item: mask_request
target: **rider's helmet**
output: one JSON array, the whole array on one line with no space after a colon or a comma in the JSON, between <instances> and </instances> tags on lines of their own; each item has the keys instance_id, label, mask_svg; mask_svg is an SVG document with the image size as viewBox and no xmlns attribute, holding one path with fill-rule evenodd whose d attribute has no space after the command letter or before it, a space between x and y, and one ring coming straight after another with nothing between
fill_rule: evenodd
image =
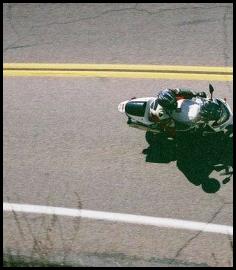
<instances>
[{"instance_id":1,"label":"rider's helmet","mask_svg":"<svg viewBox=\"0 0 236 270\"><path fill-rule=\"evenodd\" d=\"M176 109L177 107L177 100L174 92L169 89L166 89L162 91L158 94L158 104L162 106L162 107L168 111L171 111Z\"/></svg>"},{"instance_id":2,"label":"rider's helmet","mask_svg":"<svg viewBox=\"0 0 236 270\"><path fill-rule=\"evenodd\" d=\"M200 113L204 120L209 121L218 121L220 118L222 114L222 110L221 107L216 100L208 100L202 105Z\"/></svg>"}]
</instances>

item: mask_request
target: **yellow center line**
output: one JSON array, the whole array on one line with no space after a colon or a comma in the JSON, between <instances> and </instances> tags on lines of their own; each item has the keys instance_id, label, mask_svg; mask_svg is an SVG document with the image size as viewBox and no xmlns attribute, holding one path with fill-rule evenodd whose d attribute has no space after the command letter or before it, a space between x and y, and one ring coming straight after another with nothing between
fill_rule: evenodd
<instances>
[{"instance_id":1,"label":"yellow center line","mask_svg":"<svg viewBox=\"0 0 236 270\"><path fill-rule=\"evenodd\" d=\"M233 67L217 67L195 66L184 66L162 65L137 65L115 64L73 64L51 63L5 63L3 66L3 76L37 76L74 77L99 77L122 78L139 78L162 79L176 79L199 80L209 80L232 81L233 77Z\"/></svg>"}]
</instances>

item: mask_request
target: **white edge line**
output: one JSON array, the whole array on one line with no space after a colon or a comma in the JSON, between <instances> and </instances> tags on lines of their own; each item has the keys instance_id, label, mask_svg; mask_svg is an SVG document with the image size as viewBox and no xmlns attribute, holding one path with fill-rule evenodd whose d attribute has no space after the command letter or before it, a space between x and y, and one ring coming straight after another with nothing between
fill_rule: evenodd
<instances>
[{"instance_id":1,"label":"white edge line","mask_svg":"<svg viewBox=\"0 0 236 270\"><path fill-rule=\"evenodd\" d=\"M3 211L11 211L28 213L37 214L43 214L64 216L75 217L79 217L100 220L137 224L171 228L180 229L193 230L205 232L218 233L222 234L233 235L233 227L231 226L191 221L176 219L155 217L138 215L117 213L97 211L80 209L75 209L58 207L35 205L24 204L8 203L3 202Z\"/></svg>"}]
</instances>

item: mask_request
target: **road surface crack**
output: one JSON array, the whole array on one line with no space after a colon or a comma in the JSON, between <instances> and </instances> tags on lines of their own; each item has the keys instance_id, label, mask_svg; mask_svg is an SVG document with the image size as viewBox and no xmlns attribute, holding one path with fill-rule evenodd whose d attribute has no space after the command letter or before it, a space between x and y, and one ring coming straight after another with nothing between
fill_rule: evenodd
<instances>
[{"instance_id":1,"label":"road surface crack","mask_svg":"<svg viewBox=\"0 0 236 270\"><path fill-rule=\"evenodd\" d=\"M29 48L38 46L43 45L49 45L53 44L53 42L49 42L41 43L41 42L33 44L18 45L14 45L17 43L21 40L22 40L22 38L19 40L15 41L15 42L6 48L5 47L4 52L8 51L9 50L14 50L24 48Z\"/></svg>"},{"instance_id":2,"label":"road surface crack","mask_svg":"<svg viewBox=\"0 0 236 270\"><path fill-rule=\"evenodd\" d=\"M176 254L173 259L173 262L177 257L178 259L178 257L184 249L188 247L191 242L199 236L202 232L203 231L200 231L197 233L189 239L185 243L176 253ZM222 204L216 211L211 218L207 223L208 224L212 223L212 222L221 211L225 205L226 204Z\"/></svg>"},{"instance_id":3,"label":"road surface crack","mask_svg":"<svg viewBox=\"0 0 236 270\"><path fill-rule=\"evenodd\" d=\"M133 10L137 9L135 8L137 4L135 4L135 7L126 8L118 9L112 9L104 11L97 15L85 17L78 19L62 22L53 22L46 24L41 24L35 25L31 28L33 29L34 28L47 27L53 25L63 25L75 23L82 21L89 20L91 20L99 18L111 13L117 12L121 12Z\"/></svg>"},{"instance_id":4,"label":"road surface crack","mask_svg":"<svg viewBox=\"0 0 236 270\"><path fill-rule=\"evenodd\" d=\"M216 258L215 253L212 253L212 256L216 264L215 266L217 266L219 264Z\"/></svg>"},{"instance_id":5,"label":"road surface crack","mask_svg":"<svg viewBox=\"0 0 236 270\"><path fill-rule=\"evenodd\" d=\"M7 10L6 15L9 21L9 23L11 27L15 34L16 34L17 38L19 38L19 34L15 27L15 25L14 25L12 17L13 17L12 14L12 5L11 3L7 3Z\"/></svg>"},{"instance_id":6,"label":"road surface crack","mask_svg":"<svg viewBox=\"0 0 236 270\"><path fill-rule=\"evenodd\" d=\"M49 27L47 26L56 25L64 25L69 24L76 23L81 21L92 20L103 17L104 16L113 13L124 12L129 11L133 11L145 13L149 15L155 15L160 13L163 12L178 10L193 9L208 9L219 8L228 7L226 6L222 6L196 7L185 7L187 8L182 7L176 8L172 8L160 9L156 11L150 11L146 9L140 8L138 8L138 3L134 3L136 4L132 7L129 7L117 9L112 9L104 11L97 15L85 17L78 19L63 22L59 22L57 21L46 24L41 24L35 25L31 28Z\"/></svg>"}]
</instances>

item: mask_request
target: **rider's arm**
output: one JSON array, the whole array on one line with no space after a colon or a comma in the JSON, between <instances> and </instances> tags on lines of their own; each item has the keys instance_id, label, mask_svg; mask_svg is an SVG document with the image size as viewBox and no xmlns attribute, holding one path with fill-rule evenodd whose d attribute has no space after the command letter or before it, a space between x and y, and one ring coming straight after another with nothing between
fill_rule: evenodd
<instances>
[{"instance_id":1,"label":"rider's arm","mask_svg":"<svg viewBox=\"0 0 236 270\"><path fill-rule=\"evenodd\" d=\"M206 96L205 92L196 92L189 89L181 88L182 89L178 88L174 88L176 89L171 89L175 94L177 99L183 98L186 99L190 99L197 96L206 97Z\"/></svg>"}]
</instances>

